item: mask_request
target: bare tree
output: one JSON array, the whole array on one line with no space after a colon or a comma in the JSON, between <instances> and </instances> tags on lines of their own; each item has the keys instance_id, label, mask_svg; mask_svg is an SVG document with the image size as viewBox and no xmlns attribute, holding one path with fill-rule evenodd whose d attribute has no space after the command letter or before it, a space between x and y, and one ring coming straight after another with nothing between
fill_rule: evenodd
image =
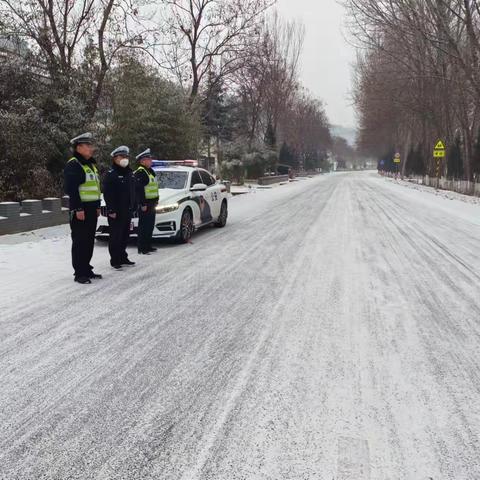
<instances>
[{"instance_id":1,"label":"bare tree","mask_svg":"<svg viewBox=\"0 0 480 480\"><path fill-rule=\"evenodd\" d=\"M276 13L266 27L264 44L265 48L266 77L268 82L265 92L266 126L270 126L275 137L277 136L279 123L285 113L290 102L299 86L298 78L299 60L303 45L305 33L304 25L294 21L283 22Z\"/></svg>"},{"instance_id":2,"label":"bare tree","mask_svg":"<svg viewBox=\"0 0 480 480\"><path fill-rule=\"evenodd\" d=\"M327 150L332 146L332 140L330 132L330 126L322 103L317 99L311 96L309 92L303 89L299 89L294 95L287 109L287 113L282 121L283 141L294 151L300 162L300 166L308 170L320 167L322 163L326 158Z\"/></svg>"},{"instance_id":3,"label":"bare tree","mask_svg":"<svg viewBox=\"0 0 480 480\"><path fill-rule=\"evenodd\" d=\"M259 35L259 24L268 8L274 4L276 0L161 0L166 7L165 14L167 45L163 50L166 61L160 60L160 63L174 71L182 84L187 86L192 99L196 97L202 83L210 70L214 69L218 78L226 77L237 69L245 57L246 47L252 36Z\"/></svg>"},{"instance_id":4,"label":"bare tree","mask_svg":"<svg viewBox=\"0 0 480 480\"><path fill-rule=\"evenodd\" d=\"M85 49L95 52L89 56L95 61L95 76L92 80L94 84L88 104L88 114L90 118L95 114L107 73L115 56L120 49L127 47L135 47L143 42L147 29L140 25L140 10L129 0L0 0L0 15L2 19L2 33L6 36L12 36L25 39L44 65L55 87L66 92L75 81L78 67L84 58Z\"/></svg>"},{"instance_id":5,"label":"bare tree","mask_svg":"<svg viewBox=\"0 0 480 480\"><path fill-rule=\"evenodd\" d=\"M299 86L298 77L299 60L303 45L304 35L304 26L296 22L284 22L276 12L262 25L258 35L249 42L247 59L238 69L234 77L236 88L241 98L247 126L247 136L250 144L256 137L264 137L268 128L275 138L278 133L279 123L284 116L287 108Z\"/></svg>"},{"instance_id":6,"label":"bare tree","mask_svg":"<svg viewBox=\"0 0 480 480\"><path fill-rule=\"evenodd\" d=\"M377 2L373 0L347 0L345 4L349 13L351 31L359 46L366 50L357 63L357 75L355 89L355 101L358 107L361 130L360 141L366 147L376 145L377 150L386 149L385 142L402 153L404 159L408 158L408 153L414 144L419 145L423 153L426 170L433 171L432 145L436 138L441 137L452 143L460 130L463 137L465 177L470 178L472 174L471 163L474 141L479 125L478 120L480 89L480 76L478 65L480 50L480 20L478 3L467 0L394 0L387 2ZM384 131L383 140L375 139L375 132Z\"/></svg>"}]
</instances>

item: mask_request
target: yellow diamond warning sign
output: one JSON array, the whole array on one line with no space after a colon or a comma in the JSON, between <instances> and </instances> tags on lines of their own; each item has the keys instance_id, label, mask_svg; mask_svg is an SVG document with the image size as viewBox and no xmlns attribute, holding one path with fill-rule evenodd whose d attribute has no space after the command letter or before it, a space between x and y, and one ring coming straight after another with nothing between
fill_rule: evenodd
<instances>
[{"instance_id":1,"label":"yellow diamond warning sign","mask_svg":"<svg viewBox=\"0 0 480 480\"><path fill-rule=\"evenodd\" d=\"M438 158L444 158L446 155L446 149L445 144L442 140L438 140L434 148L433 154L434 158L440 159Z\"/></svg>"}]
</instances>

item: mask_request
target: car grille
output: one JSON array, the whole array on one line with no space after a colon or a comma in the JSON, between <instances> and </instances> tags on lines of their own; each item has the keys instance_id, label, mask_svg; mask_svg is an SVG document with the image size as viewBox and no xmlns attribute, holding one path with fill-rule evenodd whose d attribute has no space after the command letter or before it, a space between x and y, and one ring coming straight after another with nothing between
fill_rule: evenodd
<instances>
[{"instance_id":1,"label":"car grille","mask_svg":"<svg viewBox=\"0 0 480 480\"><path fill-rule=\"evenodd\" d=\"M176 225L175 221L171 221L169 222L164 222L156 224L157 231L158 230L162 232L172 232L176 231Z\"/></svg>"},{"instance_id":2,"label":"car grille","mask_svg":"<svg viewBox=\"0 0 480 480\"><path fill-rule=\"evenodd\" d=\"M102 234L109 234L109 226L107 225L101 225L97 228L96 232Z\"/></svg>"}]
</instances>

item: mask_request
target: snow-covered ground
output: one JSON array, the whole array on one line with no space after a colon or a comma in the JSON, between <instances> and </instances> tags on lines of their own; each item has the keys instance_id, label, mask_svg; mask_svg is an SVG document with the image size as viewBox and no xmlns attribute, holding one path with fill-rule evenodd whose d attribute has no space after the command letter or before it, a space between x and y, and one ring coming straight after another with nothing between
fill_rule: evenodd
<instances>
[{"instance_id":1,"label":"snow-covered ground","mask_svg":"<svg viewBox=\"0 0 480 480\"><path fill-rule=\"evenodd\" d=\"M480 478L480 206L443 198L365 173L344 173L310 179L231 198L229 224L224 230L208 229L194 236L193 244L183 246L163 245L155 256L137 258L138 265L122 272L110 271L106 246L97 245L93 264L106 278L86 287L72 282L67 226L0 238L0 479L117 479L234 480L238 479L339 480L475 480Z\"/></svg>"},{"instance_id":2,"label":"snow-covered ground","mask_svg":"<svg viewBox=\"0 0 480 480\"><path fill-rule=\"evenodd\" d=\"M461 194L451 190L446 190L438 189L418 183L418 179L406 179L404 180L385 177L386 180L390 182L399 184L420 191L432 194L438 197L450 200L458 200L467 203L478 205L480 205L480 197L477 196Z\"/></svg>"}]
</instances>

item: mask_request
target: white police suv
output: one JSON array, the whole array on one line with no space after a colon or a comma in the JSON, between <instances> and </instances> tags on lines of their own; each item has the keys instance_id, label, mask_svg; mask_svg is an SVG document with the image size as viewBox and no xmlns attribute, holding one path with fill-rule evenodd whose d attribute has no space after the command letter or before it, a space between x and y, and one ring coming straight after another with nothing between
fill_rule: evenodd
<instances>
[{"instance_id":1,"label":"white police suv","mask_svg":"<svg viewBox=\"0 0 480 480\"><path fill-rule=\"evenodd\" d=\"M173 238L180 243L187 243L195 231L200 228L209 225L223 227L227 224L229 194L225 185L216 181L208 171L197 167L195 161L183 161L175 162L154 160L152 165L159 185L159 202L157 209L153 238ZM109 229L105 206L102 207L102 215L99 219L96 235L98 239L108 239ZM131 226L131 236L136 237L138 225L138 218L133 218Z\"/></svg>"}]
</instances>

